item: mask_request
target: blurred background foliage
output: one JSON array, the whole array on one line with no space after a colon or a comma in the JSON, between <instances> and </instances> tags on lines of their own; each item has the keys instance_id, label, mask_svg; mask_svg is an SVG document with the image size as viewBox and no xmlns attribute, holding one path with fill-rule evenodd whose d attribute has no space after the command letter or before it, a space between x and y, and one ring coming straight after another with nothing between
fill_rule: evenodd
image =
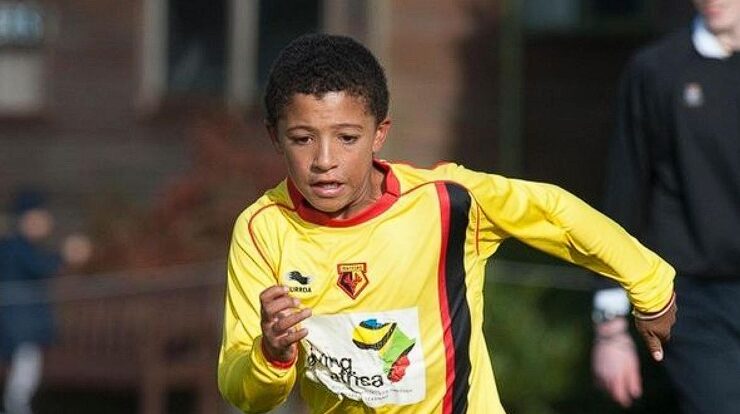
<instances>
[{"instance_id":1,"label":"blurred background foliage","mask_svg":"<svg viewBox=\"0 0 740 414\"><path fill-rule=\"evenodd\" d=\"M489 316L486 321L485 330L490 336L490 352L494 362L502 398L512 412L528 414L540 413L544 414L557 413L556 404L564 399L578 385L579 379L577 368L582 359L581 355L588 352L588 333L578 321L584 314L588 314L588 309L583 303L583 298L573 294L564 294L575 301L557 297L550 288L510 286L500 284L489 284L485 294L489 304L486 309ZM566 308L557 304L560 299L575 305Z\"/></svg>"},{"instance_id":2,"label":"blurred background foliage","mask_svg":"<svg viewBox=\"0 0 740 414\"><path fill-rule=\"evenodd\" d=\"M185 124L184 132L189 158L186 169L158 184L154 203L143 206L115 191L90 206L89 230L96 243L95 256L84 271L92 273L144 268L210 260L222 258L228 245L234 220L243 209L284 176L282 162L262 130L255 129L262 123L253 119L258 114L236 115L217 109L197 111Z\"/></svg>"},{"instance_id":3,"label":"blurred background foliage","mask_svg":"<svg viewBox=\"0 0 740 414\"><path fill-rule=\"evenodd\" d=\"M590 371L591 339L593 335L590 317L591 305L591 287L597 276L555 260L514 241L507 241L489 263L485 292L485 314L484 329L493 363L500 395L507 412L514 414L601 413L607 414L628 413L638 414L673 413L678 411L662 367L649 359L642 343L638 342L642 368L644 397L627 410L613 402L593 383Z\"/></svg>"}]
</instances>

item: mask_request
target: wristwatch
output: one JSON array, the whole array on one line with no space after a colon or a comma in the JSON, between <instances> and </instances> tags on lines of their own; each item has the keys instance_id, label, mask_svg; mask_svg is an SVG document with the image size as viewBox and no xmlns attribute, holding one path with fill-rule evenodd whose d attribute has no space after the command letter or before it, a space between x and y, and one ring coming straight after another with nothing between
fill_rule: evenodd
<instances>
[{"instance_id":1,"label":"wristwatch","mask_svg":"<svg viewBox=\"0 0 740 414\"><path fill-rule=\"evenodd\" d=\"M619 317L623 317L629 313L630 303L624 290L620 288L611 288L597 291L594 296L593 302L592 321L596 324L607 322Z\"/></svg>"},{"instance_id":2,"label":"wristwatch","mask_svg":"<svg viewBox=\"0 0 740 414\"><path fill-rule=\"evenodd\" d=\"M616 319L614 318L623 317L627 314L625 313L620 313L605 309L593 309L591 316L593 323L598 324L604 323Z\"/></svg>"}]
</instances>

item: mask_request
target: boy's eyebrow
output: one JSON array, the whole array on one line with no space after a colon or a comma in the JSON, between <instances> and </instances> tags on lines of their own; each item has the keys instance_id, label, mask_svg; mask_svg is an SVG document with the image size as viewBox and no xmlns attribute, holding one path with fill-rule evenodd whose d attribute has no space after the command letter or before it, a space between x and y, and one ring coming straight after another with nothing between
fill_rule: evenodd
<instances>
[{"instance_id":1,"label":"boy's eyebrow","mask_svg":"<svg viewBox=\"0 0 740 414\"><path fill-rule=\"evenodd\" d=\"M332 129L337 129L350 128L359 130L363 130L363 126L361 124L345 123L339 123L341 124L332 125ZM286 132L290 132L296 130L304 130L315 131L316 128L306 125L299 124L286 129Z\"/></svg>"},{"instance_id":2,"label":"boy's eyebrow","mask_svg":"<svg viewBox=\"0 0 740 414\"><path fill-rule=\"evenodd\" d=\"M286 129L286 132L290 132L296 130L309 130L313 131L315 129L310 127L302 125L297 125Z\"/></svg>"},{"instance_id":3,"label":"boy's eyebrow","mask_svg":"<svg viewBox=\"0 0 740 414\"><path fill-rule=\"evenodd\" d=\"M351 128L363 130L363 126L360 124L345 123L341 123L334 126L335 129L346 128Z\"/></svg>"}]
</instances>

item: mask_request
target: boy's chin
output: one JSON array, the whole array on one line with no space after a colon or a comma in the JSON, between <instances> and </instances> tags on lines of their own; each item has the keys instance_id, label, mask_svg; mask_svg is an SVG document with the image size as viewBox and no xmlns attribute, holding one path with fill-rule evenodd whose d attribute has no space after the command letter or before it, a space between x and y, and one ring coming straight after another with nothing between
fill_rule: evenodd
<instances>
[{"instance_id":1,"label":"boy's chin","mask_svg":"<svg viewBox=\"0 0 740 414\"><path fill-rule=\"evenodd\" d=\"M340 218L340 217L346 208L345 206L334 204L317 203L313 205L315 209L334 218Z\"/></svg>"}]
</instances>

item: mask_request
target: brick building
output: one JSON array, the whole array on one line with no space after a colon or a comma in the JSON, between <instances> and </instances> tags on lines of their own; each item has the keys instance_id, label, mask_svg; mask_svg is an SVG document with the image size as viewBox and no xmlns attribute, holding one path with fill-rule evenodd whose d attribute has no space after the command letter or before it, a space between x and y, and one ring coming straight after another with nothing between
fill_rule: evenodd
<instances>
[{"instance_id":1,"label":"brick building","mask_svg":"<svg viewBox=\"0 0 740 414\"><path fill-rule=\"evenodd\" d=\"M305 0L285 2L250 0L0 0L0 198L4 200L11 189L22 183L39 183L52 190L69 223L82 221L79 212L102 196L124 197L146 205L166 180L187 168L192 155L186 139L188 125L199 111L216 108L243 113L256 106L270 60L287 39L305 30L351 34L371 46L387 68L392 93L391 112L394 124L384 157L429 165L440 159L456 159L475 167L557 182L592 200L600 192L600 168L611 123L611 110L617 77L628 54L652 34L684 20L690 4L678 8L669 1L627 2L617 8L602 0L523 1L498 0L440 1L418 0ZM249 138L268 145L264 135Z\"/></svg>"}]
</instances>

